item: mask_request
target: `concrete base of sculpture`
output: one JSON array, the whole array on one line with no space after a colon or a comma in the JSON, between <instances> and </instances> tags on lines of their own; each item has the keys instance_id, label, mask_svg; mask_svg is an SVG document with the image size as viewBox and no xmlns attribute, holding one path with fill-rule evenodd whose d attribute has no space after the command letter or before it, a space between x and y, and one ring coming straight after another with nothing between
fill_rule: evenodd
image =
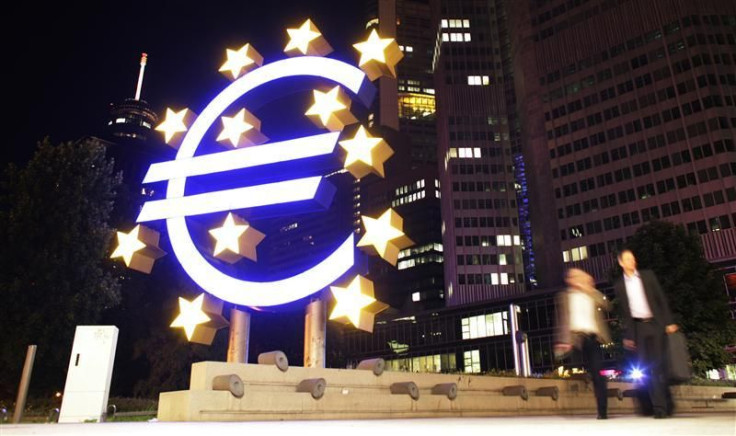
<instances>
[{"instance_id":1,"label":"concrete base of sculpture","mask_svg":"<svg viewBox=\"0 0 736 436\"><path fill-rule=\"evenodd\" d=\"M386 372L376 375L371 370L290 367L284 371L275 365L200 362L192 366L190 390L162 393L159 400L158 419L162 421L240 421L273 420L410 418L524 415L550 415L595 414L595 402L591 384L581 380L564 380L418 373ZM609 414L633 413L635 406L633 399L612 396L609 400ZM690 402L677 400L678 412L703 411L701 401ZM218 376L229 376L231 390L213 390L213 383ZM734 411L735 406L714 401L710 406L715 411ZM627 390L632 386L625 383L609 383L609 389Z\"/></svg>"}]
</instances>

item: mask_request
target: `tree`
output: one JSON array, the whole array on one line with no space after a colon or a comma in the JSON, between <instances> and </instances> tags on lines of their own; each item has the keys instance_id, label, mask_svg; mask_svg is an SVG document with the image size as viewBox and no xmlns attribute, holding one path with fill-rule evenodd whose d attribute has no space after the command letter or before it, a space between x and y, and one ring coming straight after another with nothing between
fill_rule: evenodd
<instances>
[{"instance_id":1,"label":"tree","mask_svg":"<svg viewBox=\"0 0 736 436\"><path fill-rule=\"evenodd\" d=\"M635 254L639 268L654 270L666 294L677 323L687 338L695 373L703 375L706 370L723 367L732 359L724 347L736 343L736 324L729 318L728 303L721 275L705 260L700 240L696 235L688 234L683 227L665 221L653 221L641 227L627 242L627 247Z\"/></svg>"},{"instance_id":2,"label":"tree","mask_svg":"<svg viewBox=\"0 0 736 436\"><path fill-rule=\"evenodd\" d=\"M178 296L191 300L201 293L182 270L175 257L168 255L157 261L150 275L127 269L121 263L115 266L122 278L121 303L105 312L102 319L104 323L119 326L119 336L111 387L111 395L156 398L160 392L189 389L190 365L196 361L209 360L224 361L227 355L227 331L219 331L212 346L206 346L187 342L182 329L169 327L179 312ZM161 245L166 248L168 244L165 232L161 237Z\"/></svg>"},{"instance_id":3,"label":"tree","mask_svg":"<svg viewBox=\"0 0 736 436\"><path fill-rule=\"evenodd\" d=\"M108 223L120 177L113 169L113 163L105 157L105 147L93 138L53 146L47 138L40 142L33 157L23 169L10 164L4 171L1 185L0 210L0 292L3 302L0 306L0 330L3 334L0 359L0 398L10 398L17 388L27 344L38 344L31 389L39 394L63 388L76 325L95 323L103 310L117 304L119 300L119 283L108 266L113 232Z\"/></svg>"}]
</instances>

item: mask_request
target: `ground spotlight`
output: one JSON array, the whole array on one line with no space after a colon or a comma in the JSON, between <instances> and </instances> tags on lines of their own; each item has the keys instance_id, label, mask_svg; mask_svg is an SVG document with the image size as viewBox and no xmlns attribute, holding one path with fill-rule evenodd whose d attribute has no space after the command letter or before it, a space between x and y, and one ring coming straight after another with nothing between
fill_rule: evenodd
<instances>
[{"instance_id":1,"label":"ground spotlight","mask_svg":"<svg viewBox=\"0 0 736 436\"><path fill-rule=\"evenodd\" d=\"M629 373L629 377L634 380L637 381L641 380L644 376L644 373L638 368L632 368Z\"/></svg>"}]
</instances>

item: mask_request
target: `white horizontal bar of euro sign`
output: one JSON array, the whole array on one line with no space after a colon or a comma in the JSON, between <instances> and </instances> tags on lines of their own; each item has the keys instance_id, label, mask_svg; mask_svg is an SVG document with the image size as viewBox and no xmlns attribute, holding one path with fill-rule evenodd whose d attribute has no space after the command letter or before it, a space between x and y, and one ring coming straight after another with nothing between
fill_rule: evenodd
<instances>
[{"instance_id":1,"label":"white horizontal bar of euro sign","mask_svg":"<svg viewBox=\"0 0 736 436\"><path fill-rule=\"evenodd\" d=\"M153 201L145 203L137 219L138 222L147 222L161 219L178 218L196 215L279 204L313 199L322 177L317 176L306 178L219 191Z\"/></svg>"},{"instance_id":2,"label":"white horizontal bar of euro sign","mask_svg":"<svg viewBox=\"0 0 736 436\"><path fill-rule=\"evenodd\" d=\"M276 163L289 161L329 154L334 151L340 132L332 132L306 137L237 149L188 158L169 161L151 165L142 183L150 183L186 177L206 175Z\"/></svg>"},{"instance_id":3,"label":"white horizontal bar of euro sign","mask_svg":"<svg viewBox=\"0 0 736 436\"><path fill-rule=\"evenodd\" d=\"M308 76L321 77L338 83L354 93L358 93L365 78L365 74L359 69L346 63L329 58L304 56L284 59L258 68L244 75L232 83L212 100L196 119L184 138L176 156L176 161L193 157L196 150L207 131L224 111L237 100L249 92L272 81L288 77ZM169 180L166 194L167 198L184 197L186 178L179 178Z\"/></svg>"}]
</instances>

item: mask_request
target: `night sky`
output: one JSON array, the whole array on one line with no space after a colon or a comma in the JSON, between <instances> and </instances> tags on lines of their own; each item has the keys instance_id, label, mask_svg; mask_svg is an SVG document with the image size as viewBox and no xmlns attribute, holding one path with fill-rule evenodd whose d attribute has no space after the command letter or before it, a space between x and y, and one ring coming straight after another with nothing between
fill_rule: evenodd
<instances>
[{"instance_id":1,"label":"night sky","mask_svg":"<svg viewBox=\"0 0 736 436\"><path fill-rule=\"evenodd\" d=\"M230 82L217 70L224 61L226 48L238 48L249 42L263 55L265 63L286 57L282 51L288 40L285 28L299 26L307 17L312 19L336 51L331 56L354 62L359 57L351 45L363 37L366 18L363 3L358 0L189 1L133 1L123 2L53 2L46 7L34 2L24 2L7 10L2 33L5 49L5 93L10 96L2 123L5 135L0 162L23 162L31 156L37 142L46 135L55 143L98 133L105 126L109 104L134 97L138 74L140 54L145 51L149 56L141 96L161 115L167 106L186 107L199 113L211 98ZM21 28L16 32L10 32L10 21Z\"/></svg>"}]
</instances>

